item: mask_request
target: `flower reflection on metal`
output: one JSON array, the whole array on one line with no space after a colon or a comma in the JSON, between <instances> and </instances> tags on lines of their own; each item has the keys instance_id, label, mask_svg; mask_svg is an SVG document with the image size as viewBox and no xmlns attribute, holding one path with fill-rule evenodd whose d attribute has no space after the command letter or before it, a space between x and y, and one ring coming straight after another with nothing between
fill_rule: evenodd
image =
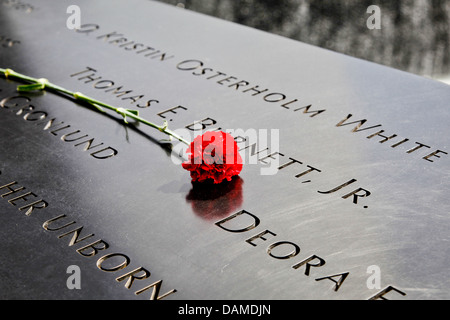
<instances>
[{"instance_id":1,"label":"flower reflection on metal","mask_svg":"<svg viewBox=\"0 0 450 320\"><path fill-rule=\"evenodd\" d=\"M186 202L190 204L195 214L202 219L210 221L221 219L240 209L243 203L243 187L244 181L238 176L234 176L231 181L226 181L220 184L207 183L192 182L192 187L186 197Z\"/></svg>"}]
</instances>

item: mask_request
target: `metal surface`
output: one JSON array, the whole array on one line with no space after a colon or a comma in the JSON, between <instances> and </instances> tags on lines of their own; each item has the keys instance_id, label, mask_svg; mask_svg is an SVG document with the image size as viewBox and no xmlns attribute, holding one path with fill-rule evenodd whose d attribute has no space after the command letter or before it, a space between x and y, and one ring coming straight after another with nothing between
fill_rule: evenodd
<instances>
[{"instance_id":1,"label":"metal surface","mask_svg":"<svg viewBox=\"0 0 450 320\"><path fill-rule=\"evenodd\" d=\"M436 82L248 28L154 2L153 1L80 1L82 28L77 32L66 27L68 1L33 1L32 8L0 2L1 35L16 41L0 48L0 66L36 77L45 77L55 83L117 106L138 109L142 116L159 123L166 118L173 129L189 127L193 122L208 118L203 124L215 123L206 129L279 129L279 150L270 145L271 156L258 144L259 162L245 165L239 179L216 189L195 187L166 145L157 142L166 137L145 126L124 126L119 115L105 115L51 92L19 94L15 90L18 82L0 78L0 196L1 251L0 256L0 298L5 299L150 299L156 281L162 280L159 295L167 299L368 299L389 288L384 297L390 299L450 299L448 274L449 256L449 120L450 87ZM80 266L81 289L68 289L68 266ZM261 175L261 169L278 159L281 169L274 175ZM127 275L136 269L135 277L145 275L140 266L152 274L146 279L136 279L126 287ZM96 248L109 247L95 252L82 248L101 239ZM65 234L82 226L77 243L71 244L73 233ZM89 151L81 142L94 138ZM45 230L44 223L59 216ZM31 195L13 200L29 191ZM112 149L118 153L108 158Z\"/></svg>"}]
</instances>

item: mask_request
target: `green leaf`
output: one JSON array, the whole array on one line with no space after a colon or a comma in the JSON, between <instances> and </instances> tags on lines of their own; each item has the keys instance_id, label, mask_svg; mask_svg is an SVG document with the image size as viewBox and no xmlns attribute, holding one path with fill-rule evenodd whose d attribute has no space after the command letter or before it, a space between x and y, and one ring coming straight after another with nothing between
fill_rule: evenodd
<instances>
[{"instance_id":1,"label":"green leaf","mask_svg":"<svg viewBox=\"0 0 450 320\"><path fill-rule=\"evenodd\" d=\"M45 84L43 83L33 83L35 84L21 85L17 87L17 91L22 92L26 92L38 90L41 90L45 89Z\"/></svg>"},{"instance_id":2,"label":"green leaf","mask_svg":"<svg viewBox=\"0 0 450 320\"><path fill-rule=\"evenodd\" d=\"M125 108L126 111L135 115L135 116L139 116L139 111L138 110L126 109Z\"/></svg>"}]
</instances>

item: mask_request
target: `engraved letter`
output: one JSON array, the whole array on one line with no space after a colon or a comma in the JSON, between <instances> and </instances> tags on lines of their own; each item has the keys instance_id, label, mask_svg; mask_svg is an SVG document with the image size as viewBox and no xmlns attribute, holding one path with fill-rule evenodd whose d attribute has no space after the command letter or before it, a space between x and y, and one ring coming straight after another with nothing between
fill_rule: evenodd
<instances>
[{"instance_id":1,"label":"engraved letter","mask_svg":"<svg viewBox=\"0 0 450 320\"><path fill-rule=\"evenodd\" d=\"M256 86L255 86L251 88L247 89L243 91L245 93L250 91L254 91L255 93L252 94L252 96L256 96L257 95L265 92L269 90L267 89L261 90L259 89L259 85L258 85Z\"/></svg>"},{"instance_id":2,"label":"engraved letter","mask_svg":"<svg viewBox=\"0 0 450 320\"><path fill-rule=\"evenodd\" d=\"M308 110L313 106L311 105L307 105L309 106L302 107L294 110L294 112L304 109L303 113L306 114L312 113L311 118L316 116L326 111L325 109L320 110L316 110L310 111ZM285 106L284 104L283 106Z\"/></svg>"},{"instance_id":3,"label":"engraved letter","mask_svg":"<svg viewBox=\"0 0 450 320\"><path fill-rule=\"evenodd\" d=\"M357 181L356 179L352 179L347 182L335 188L328 191L323 191L325 192L319 191L318 191L319 193L324 194L328 194L333 193L341 189L342 188L347 186Z\"/></svg>"},{"instance_id":4,"label":"engraved letter","mask_svg":"<svg viewBox=\"0 0 450 320\"><path fill-rule=\"evenodd\" d=\"M120 282L126 279L127 279L125 286L127 289L130 289L135 279L142 280L147 278L150 276L150 272L142 267L140 267L136 269L121 276L117 278L116 279L117 282ZM141 272L144 274L138 276L137 273L138 273Z\"/></svg>"},{"instance_id":5,"label":"engraved letter","mask_svg":"<svg viewBox=\"0 0 450 320\"><path fill-rule=\"evenodd\" d=\"M3 186L0 186L0 190L3 189L7 188L10 191L1 195L2 198L6 197L10 195L20 191L26 189L25 187L19 187L15 189L10 186L15 185L18 183L15 181L12 182Z\"/></svg>"},{"instance_id":6,"label":"engraved letter","mask_svg":"<svg viewBox=\"0 0 450 320\"><path fill-rule=\"evenodd\" d=\"M122 269L126 267L127 267L130 262L130 259L126 255L118 253L111 253L113 254L108 254L98 259L97 264L96 264L99 269L106 272L114 272ZM119 256L124 258L123 262L115 266L108 268L103 267L103 263L108 259L110 259L117 256Z\"/></svg>"},{"instance_id":7,"label":"engraved letter","mask_svg":"<svg viewBox=\"0 0 450 320\"><path fill-rule=\"evenodd\" d=\"M68 246L72 246L77 243L82 241L93 236L94 236L94 234L90 234L80 239L79 238L81 232L83 228L83 226L82 226L70 231L65 233L58 236L58 239L60 239L72 233L73 233L73 235L70 241Z\"/></svg>"},{"instance_id":8,"label":"engraved letter","mask_svg":"<svg viewBox=\"0 0 450 320\"><path fill-rule=\"evenodd\" d=\"M46 118L48 115L46 112L42 111L32 111L34 112L30 112L24 115L23 119L27 121L40 121ZM37 117L31 117L30 119L30 115L37 116L35 115L40 115Z\"/></svg>"},{"instance_id":9,"label":"engraved letter","mask_svg":"<svg viewBox=\"0 0 450 320\"><path fill-rule=\"evenodd\" d=\"M109 246L105 241L101 240L98 240L90 244L76 250L79 254L86 257L90 257L95 255L99 252L98 251L107 249ZM90 252L86 253L83 252L88 249L92 249ZM100 247L97 247L95 246L99 244L104 244Z\"/></svg>"},{"instance_id":10,"label":"engraved letter","mask_svg":"<svg viewBox=\"0 0 450 320\"><path fill-rule=\"evenodd\" d=\"M377 299L385 300L389 300L383 296L391 291L395 291L400 294L404 296L407 294L397 289L392 286L388 286L388 287L384 289L380 292L378 293L374 296L368 299L371 300L379 300Z\"/></svg>"},{"instance_id":11,"label":"engraved letter","mask_svg":"<svg viewBox=\"0 0 450 320\"><path fill-rule=\"evenodd\" d=\"M100 28L99 25L93 24L84 24L79 27L81 28L77 28L76 31L77 32L81 33L85 33L87 34L94 31L99 29Z\"/></svg>"},{"instance_id":12,"label":"engraved letter","mask_svg":"<svg viewBox=\"0 0 450 320\"><path fill-rule=\"evenodd\" d=\"M297 178L299 178L305 175L314 171L316 171L320 173L322 171L318 169L308 165L306 166L310 169L308 170L307 170L295 176Z\"/></svg>"},{"instance_id":13,"label":"engraved letter","mask_svg":"<svg viewBox=\"0 0 450 320\"><path fill-rule=\"evenodd\" d=\"M361 197L366 197L370 196L371 192L362 188L358 188L352 192L342 197L343 199L347 199L349 197L353 195L353 203L356 204L357 204L358 198ZM361 191L365 192L363 193L365 194L359 194L357 193Z\"/></svg>"},{"instance_id":14,"label":"engraved letter","mask_svg":"<svg viewBox=\"0 0 450 320\"><path fill-rule=\"evenodd\" d=\"M176 66L178 70L187 71L196 69L203 66L203 62L202 62L198 60L188 60L181 62ZM187 64L187 66L184 66L184 64ZM191 65L189 64L194 63ZM184 67L181 67L182 66Z\"/></svg>"},{"instance_id":15,"label":"engraved letter","mask_svg":"<svg viewBox=\"0 0 450 320\"><path fill-rule=\"evenodd\" d=\"M252 242L258 238L262 239L264 241L268 240L264 237L263 236L267 234L271 234L272 236L276 236L276 234L268 230L266 230L246 240L246 242L254 246L256 246L258 245Z\"/></svg>"},{"instance_id":16,"label":"engraved letter","mask_svg":"<svg viewBox=\"0 0 450 320\"><path fill-rule=\"evenodd\" d=\"M383 138L385 139L380 140L379 143L384 143L398 136L396 134L389 136L382 135L385 131L383 130L381 130L377 132L373 134L372 134L367 137L368 139L372 139L373 137L378 136Z\"/></svg>"},{"instance_id":17,"label":"engraved letter","mask_svg":"<svg viewBox=\"0 0 450 320\"><path fill-rule=\"evenodd\" d=\"M233 232L237 233L244 232L251 230L255 228L259 225L260 221L259 218L252 214L244 210L242 210L232 215L215 223L215 225L216 225L226 231ZM231 226L235 228L225 228L222 224L229 222L240 216L240 219L243 219L247 226L243 227L242 226L242 225L237 224L234 220ZM250 220L248 217L252 218L250 222L249 220ZM241 228L236 228L239 226ZM244 214L247 216L246 218Z\"/></svg>"},{"instance_id":18,"label":"engraved letter","mask_svg":"<svg viewBox=\"0 0 450 320\"><path fill-rule=\"evenodd\" d=\"M49 228L49 225L55 221L56 221L67 216L64 214L61 215L56 217L48 220L44 222L43 226L42 226L45 230L50 231L57 231L64 228L68 226L77 223L74 221L72 221L62 226L57 227L53 228Z\"/></svg>"},{"instance_id":19,"label":"engraved letter","mask_svg":"<svg viewBox=\"0 0 450 320\"><path fill-rule=\"evenodd\" d=\"M90 154L92 156L95 158L100 159L105 159L110 158L118 154L118 151L110 147L108 147ZM105 152L106 151L108 152ZM100 154L102 155L99 155Z\"/></svg>"},{"instance_id":20,"label":"engraved letter","mask_svg":"<svg viewBox=\"0 0 450 320\"><path fill-rule=\"evenodd\" d=\"M337 292L342 284L345 280L349 274L349 272L345 272L347 273L338 274L320 278L314 280L319 281L326 279L327 279L335 283L334 291L336 291ZM332 279L337 277L339 277L339 279L337 280Z\"/></svg>"},{"instance_id":21,"label":"engraved letter","mask_svg":"<svg viewBox=\"0 0 450 320\"><path fill-rule=\"evenodd\" d=\"M278 259L288 259L294 257L300 253L300 247L297 245L291 242L286 241L282 241L273 244L268 247L267 252L271 257ZM277 256L273 254L272 255L272 250L276 247L282 245L285 244L292 245L293 249L290 253L283 256Z\"/></svg>"},{"instance_id":22,"label":"engraved letter","mask_svg":"<svg viewBox=\"0 0 450 320\"><path fill-rule=\"evenodd\" d=\"M424 159L430 162L434 162L434 161L429 159L429 158L434 157L440 158L439 153L442 153L447 155L449 153L439 150L436 151L428 155L423 158Z\"/></svg>"},{"instance_id":23,"label":"engraved letter","mask_svg":"<svg viewBox=\"0 0 450 320\"><path fill-rule=\"evenodd\" d=\"M166 116L162 116L165 114L171 112L169 113L177 114L177 112L175 112L175 110L180 109L186 110L188 109L182 106L176 106L178 107L174 107L170 109L163 111L157 114L159 116L163 118L164 119L166 119ZM172 119L171 117L169 121L172 121Z\"/></svg>"},{"instance_id":24,"label":"engraved letter","mask_svg":"<svg viewBox=\"0 0 450 320\"><path fill-rule=\"evenodd\" d=\"M42 209L47 207L48 205L48 203L47 202L43 200L39 200L39 201L34 202L25 206L19 208L20 211L27 209L26 213L25 211L25 215L29 216L35 208L36 209Z\"/></svg>"},{"instance_id":25,"label":"engraved letter","mask_svg":"<svg viewBox=\"0 0 450 320\"><path fill-rule=\"evenodd\" d=\"M29 102L32 100L27 97L23 96L15 96L13 97L4 98L4 99L0 101L0 107L8 109L11 108L18 107L19 105L18 103L10 104L6 104L11 100L21 99L25 100L24 106L22 106L22 110L23 109L30 106Z\"/></svg>"},{"instance_id":26,"label":"engraved letter","mask_svg":"<svg viewBox=\"0 0 450 320\"><path fill-rule=\"evenodd\" d=\"M286 99L286 95L285 95L281 93L271 93L269 94L265 95L263 99L267 102L278 102L282 101ZM269 98L270 96L270 100Z\"/></svg>"},{"instance_id":27,"label":"engraved letter","mask_svg":"<svg viewBox=\"0 0 450 320\"><path fill-rule=\"evenodd\" d=\"M27 197L29 196L36 197L37 197L37 195L31 192L28 192L12 199L8 200L9 203L15 206L16 204L15 202L19 200L21 200L25 202L29 200Z\"/></svg>"},{"instance_id":28,"label":"engraved letter","mask_svg":"<svg viewBox=\"0 0 450 320\"><path fill-rule=\"evenodd\" d=\"M103 143L97 144L99 145L92 146L92 144L95 138L92 138L92 139L84 141L74 145L76 147L83 144L87 144L84 147L84 151L87 151L98 147L103 145Z\"/></svg>"},{"instance_id":29,"label":"engraved letter","mask_svg":"<svg viewBox=\"0 0 450 320\"><path fill-rule=\"evenodd\" d=\"M176 291L177 290L173 289L166 293L161 296L159 296L159 292L161 287L162 281L163 280L160 280L142 289L135 292L136 296L137 295L141 294L147 290L153 287L152 296L151 294L150 300L160 300L166 297L171 294L175 293Z\"/></svg>"},{"instance_id":30,"label":"engraved letter","mask_svg":"<svg viewBox=\"0 0 450 320\"><path fill-rule=\"evenodd\" d=\"M352 117L352 114L349 114L346 119L343 120L336 125L338 127L359 123L356 127L353 128L351 132L358 132L374 128L382 126L380 124L362 129L359 128L367 121L366 119L360 120L355 121L344 124L346 121Z\"/></svg>"},{"instance_id":31,"label":"engraved letter","mask_svg":"<svg viewBox=\"0 0 450 320\"><path fill-rule=\"evenodd\" d=\"M88 137L88 135L81 136L69 139L67 138L70 136L74 135L81 132L79 130L63 135L60 139L66 142L73 142L78 140L81 139Z\"/></svg>"},{"instance_id":32,"label":"engraved letter","mask_svg":"<svg viewBox=\"0 0 450 320\"><path fill-rule=\"evenodd\" d=\"M325 265L325 260L315 255L314 255L301 262L291 267L297 269L302 266L306 264L305 271L305 275L308 276L309 276L311 266L312 267L319 267ZM310 262L314 260L318 260L319 261L315 264L311 264Z\"/></svg>"},{"instance_id":33,"label":"engraved letter","mask_svg":"<svg viewBox=\"0 0 450 320\"><path fill-rule=\"evenodd\" d=\"M193 131L197 130L197 126L195 125L200 124L201 126L201 130L203 130L208 126L209 126L213 125L217 123L217 121L209 117L202 120L198 121L186 126L187 129Z\"/></svg>"},{"instance_id":34,"label":"engraved letter","mask_svg":"<svg viewBox=\"0 0 450 320\"><path fill-rule=\"evenodd\" d=\"M83 71L75 73L70 75L70 77L72 77L82 74L86 72L91 72L93 71L94 73L98 71L90 67L86 67L87 69Z\"/></svg>"},{"instance_id":35,"label":"engraved letter","mask_svg":"<svg viewBox=\"0 0 450 320\"><path fill-rule=\"evenodd\" d=\"M423 147L429 148L431 147L424 144L417 142L415 143L419 146L417 146L407 151L406 153L410 154L411 153L416 151L417 150L421 149Z\"/></svg>"}]
</instances>

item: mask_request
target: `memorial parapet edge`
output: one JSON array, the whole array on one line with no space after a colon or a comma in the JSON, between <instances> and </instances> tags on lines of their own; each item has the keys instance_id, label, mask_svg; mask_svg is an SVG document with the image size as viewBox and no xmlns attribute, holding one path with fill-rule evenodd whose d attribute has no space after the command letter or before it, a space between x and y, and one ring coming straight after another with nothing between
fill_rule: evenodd
<instances>
[{"instance_id":1,"label":"memorial parapet edge","mask_svg":"<svg viewBox=\"0 0 450 320\"><path fill-rule=\"evenodd\" d=\"M78 29L69 28L69 1L0 2L1 37L10 40L0 48L0 66L49 81L117 106L137 110L144 117L194 135L194 128L229 131L235 139L245 160L243 172L230 183L216 186L194 186L182 165L178 143L163 144L164 134L138 124L125 125L119 114L103 113L50 91L17 93L18 80L0 78L0 218L1 222L0 297L4 299L213 299L293 300L297 299L450 299L448 270L449 188L449 87L444 84L217 19L151 1L135 0L131 1L78 1L81 23ZM257 132L256 141L250 141L246 135Z\"/></svg>"}]
</instances>

